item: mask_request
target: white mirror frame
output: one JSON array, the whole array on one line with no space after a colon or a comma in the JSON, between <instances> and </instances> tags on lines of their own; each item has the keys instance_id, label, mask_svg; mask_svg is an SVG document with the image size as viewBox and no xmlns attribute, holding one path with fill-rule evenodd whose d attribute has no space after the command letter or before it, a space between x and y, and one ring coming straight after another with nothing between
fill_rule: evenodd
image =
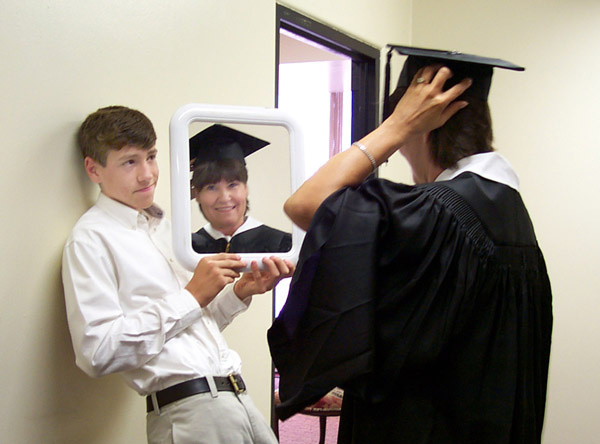
<instances>
[{"instance_id":1,"label":"white mirror frame","mask_svg":"<svg viewBox=\"0 0 600 444\"><path fill-rule=\"evenodd\" d=\"M189 126L194 122L252 124L274 126L281 126L287 129L289 136L291 192L293 193L305 180L305 174L303 154L303 134L300 126L291 115L280 109L200 104L188 104L179 108L172 117L170 123L170 154L172 229L173 247L176 258L188 270L193 271L201 258L212 254L198 254L192 248L190 179L189 136ZM262 269L262 257L278 256L296 263L305 232L293 223L292 228L292 247L289 252L279 253L247 253L239 254L249 265L242 271L250 271L249 264L255 260Z\"/></svg>"}]
</instances>

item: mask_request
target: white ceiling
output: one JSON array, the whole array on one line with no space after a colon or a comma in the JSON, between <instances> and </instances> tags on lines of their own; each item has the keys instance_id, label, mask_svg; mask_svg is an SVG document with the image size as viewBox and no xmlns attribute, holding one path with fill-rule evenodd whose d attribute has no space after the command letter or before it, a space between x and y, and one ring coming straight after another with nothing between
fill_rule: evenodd
<instances>
[{"instance_id":1,"label":"white ceiling","mask_svg":"<svg viewBox=\"0 0 600 444\"><path fill-rule=\"evenodd\" d=\"M323 61L330 61L347 60L348 57L334 52L320 45L292 34L284 30L280 32L280 55L279 63L293 63Z\"/></svg>"}]
</instances>

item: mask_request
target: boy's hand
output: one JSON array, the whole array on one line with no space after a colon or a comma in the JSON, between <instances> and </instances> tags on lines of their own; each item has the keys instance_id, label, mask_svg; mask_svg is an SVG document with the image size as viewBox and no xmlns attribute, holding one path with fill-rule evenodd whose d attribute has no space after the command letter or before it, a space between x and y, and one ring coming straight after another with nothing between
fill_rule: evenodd
<instances>
[{"instance_id":1,"label":"boy's hand","mask_svg":"<svg viewBox=\"0 0 600 444\"><path fill-rule=\"evenodd\" d=\"M253 261L251 265L252 272L244 273L240 279L236 283L234 287L235 294L242 300L255 294L260 294L270 290L282 279L292 276L295 269L294 265L288 261L275 256L265 257L262 261L265 266L265 270L261 272L257 263Z\"/></svg>"},{"instance_id":2,"label":"boy's hand","mask_svg":"<svg viewBox=\"0 0 600 444\"><path fill-rule=\"evenodd\" d=\"M246 266L246 262L242 261L238 255L225 253L221 253L216 255L202 258L199 262L195 270L192 278L185 288L190 292L202 307L207 306L226 285L232 282L241 275L235 269L240 269Z\"/></svg>"}]
</instances>

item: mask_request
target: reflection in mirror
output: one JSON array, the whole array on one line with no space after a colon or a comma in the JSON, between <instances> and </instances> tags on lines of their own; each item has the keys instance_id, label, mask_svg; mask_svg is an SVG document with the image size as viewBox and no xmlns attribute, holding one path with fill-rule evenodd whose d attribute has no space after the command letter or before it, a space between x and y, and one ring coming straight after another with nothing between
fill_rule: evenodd
<instances>
[{"instance_id":1,"label":"reflection in mirror","mask_svg":"<svg viewBox=\"0 0 600 444\"><path fill-rule=\"evenodd\" d=\"M176 258L187 270L194 270L201 258L213 253L197 253L192 248L192 235L210 223L202 214L189 185L193 174L190 170L190 138L215 124L221 124L271 143L245 157L248 176L246 186L251 204L247 215L262 224L283 232L292 234L292 243L289 251L277 252L257 252L238 253L248 266L239 271L249 271L251 263L256 262L259 268L263 267L262 259L267 256L275 256L296 263L304 235L303 231L286 217L283 211L283 204L286 198L298 188L305 179L302 129L297 121L288 113L279 109L222 105L196 104L192 103L181 107L173 114L170 123L171 194L173 245Z\"/></svg>"},{"instance_id":2,"label":"reflection in mirror","mask_svg":"<svg viewBox=\"0 0 600 444\"><path fill-rule=\"evenodd\" d=\"M189 126L190 146L191 197L192 247L195 252L203 254L220 252L249 253L288 252L292 245L292 224L282 212L283 202L291 193L289 135L284 127L258 125L194 122Z\"/></svg>"}]
</instances>

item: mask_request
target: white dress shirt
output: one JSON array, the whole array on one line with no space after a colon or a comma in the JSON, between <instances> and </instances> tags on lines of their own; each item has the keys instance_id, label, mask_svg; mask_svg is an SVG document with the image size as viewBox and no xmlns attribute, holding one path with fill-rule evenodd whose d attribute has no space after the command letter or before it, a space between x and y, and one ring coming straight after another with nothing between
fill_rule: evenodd
<instances>
[{"instance_id":1,"label":"white dress shirt","mask_svg":"<svg viewBox=\"0 0 600 444\"><path fill-rule=\"evenodd\" d=\"M251 298L242 301L233 293L233 284L228 286L203 310L185 287L193 275L177 262L172 251L170 222L162 216L162 211L154 206L142 213L101 194L96 204L85 213L76 224L64 247L62 271L68 321L78 366L92 377L121 372L128 384L143 396L183 381L202 376L225 376L233 372L241 373L241 361L239 355L228 347L221 332L237 314L247 309Z\"/></svg>"}]
</instances>

